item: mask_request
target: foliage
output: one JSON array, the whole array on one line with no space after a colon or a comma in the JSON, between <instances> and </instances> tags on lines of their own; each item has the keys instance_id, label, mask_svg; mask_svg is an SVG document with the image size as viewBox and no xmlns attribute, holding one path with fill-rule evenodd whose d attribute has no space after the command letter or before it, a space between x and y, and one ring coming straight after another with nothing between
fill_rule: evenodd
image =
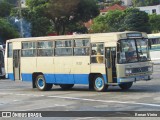
<instances>
[{"instance_id":1,"label":"foliage","mask_svg":"<svg viewBox=\"0 0 160 120\"><path fill-rule=\"evenodd\" d=\"M160 4L160 1L158 0L132 0L133 6L135 7L148 6L156 5Z\"/></svg>"},{"instance_id":2,"label":"foliage","mask_svg":"<svg viewBox=\"0 0 160 120\"><path fill-rule=\"evenodd\" d=\"M1 39L5 41L5 40L13 38L19 37L19 35L15 28L5 19L0 18L0 35Z\"/></svg>"},{"instance_id":3,"label":"foliage","mask_svg":"<svg viewBox=\"0 0 160 120\"><path fill-rule=\"evenodd\" d=\"M0 17L5 17L9 16L11 10L13 6L7 2L2 1L1 3L0 1Z\"/></svg>"},{"instance_id":4,"label":"foliage","mask_svg":"<svg viewBox=\"0 0 160 120\"><path fill-rule=\"evenodd\" d=\"M110 5L112 6L116 4L121 5L122 5L122 1L120 0L114 0L113 3L112 1Z\"/></svg>"},{"instance_id":5,"label":"foliage","mask_svg":"<svg viewBox=\"0 0 160 120\"><path fill-rule=\"evenodd\" d=\"M107 25L109 24L106 23L105 16L99 16L95 18L93 22L94 23L91 27L91 32L98 33L108 32L109 30L108 31L108 26Z\"/></svg>"},{"instance_id":6,"label":"foliage","mask_svg":"<svg viewBox=\"0 0 160 120\"><path fill-rule=\"evenodd\" d=\"M132 31L138 31L150 33L151 31L149 22L149 18L147 13L143 11L138 10L140 9L133 8L129 8L124 11L123 20L121 24L122 24L121 29L121 31L127 30Z\"/></svg>"},{"instance_id":7,"label":"foliage","mask_svg":"<svg viewBox=\"0 0 160 120\"><path fill-rule=\"evenodd\" d=\"M47 34L51 32L52 31L53 31L51 22L50 21L45 15L46 3L47 3L46 0L27 0L26 2L29 6L28 8L24 8L21 10L22 18L23 19L26 21L27 21L31 24L28 25L31 25L31 34L33 37L44 36L49 35ZM16 9L12 9L11 16L18 17L18 19L21 19L20 13L19 9L15 8ZM34 5L36 5L38 6L33 8Z\"/></svg>"},{"instance_id":8,"label":"foliage","mask_svg":"<svg viewBox=\"0 0 160 120\"><path fill-rule=\"evenodd\" d=\"M152 32L155 33L160 31L160 15L152 14L153 15L149 15L149 20L151 27Z\"/></svg>"},{"instance_id":9,"label":"foliage","mask_svg":"<svg viewBox=\"0 0 160 120\"><path fill-rule=\"evenodd\" d=\"M8 2L8 3L13 5L16 6L18 4L19 0L2 0L7 2Z\"/></svg>"},{"instance_id":10,"label":"foliage","mask_svg":"<svg viewBox=\"0 0 160 120\"><path fill-rule=\"evenodd\" d=\"M98 16L98 17L94 19L94 23L91 28L92 28L93 32L114 32L119 31L119 30L121 23L120 23L122 19L121 17L123 12L119 10L114 10L116 11L110 11L104 16Z\"/></svg>"},{"instance_id":11,"label":"foliage","mask_svg":"<svg viewBox=\"0 0 160 120\"><path fill-rule=\"evenodd\" d=\"M115 32L128 30L129 31L138 31L150 33L151 32L150 29L149 18L147 14L147 13L140 11L137 9L133 8L129 8L124 11L120 11L118 10L114 11L110 11L104 16L100 16L95 19L94 18L94 23L92 27L93 32Z\"/></svg>"},{"instance_id":12,"label":"foliage","mask_svg":"<svg viewBox=\"0 0 160 120\"><path fill-rule=\"evenodd\" d=\"M27 0L27 5L29 6L28 13L29 11L32 15L31 17L28 17L26 18L31 20L29 21L37 20L32 18L33 15L34 13L35 18L42 17L44 17L49 20L52 27L52 30L55 30L57 34L64 34L73 30L75 28L71 29L71 26L81 25L80 23L88 21L88 20L93 18L99 14L98 6L97 5L95 0L57 0ZM25 17L31 15L24 15ZM32 24L35 23L37 22L32 22ZM43 22L42 20L41 22ZM45 27L44 25L43 27Z\"/></svg>"}]
</instances>

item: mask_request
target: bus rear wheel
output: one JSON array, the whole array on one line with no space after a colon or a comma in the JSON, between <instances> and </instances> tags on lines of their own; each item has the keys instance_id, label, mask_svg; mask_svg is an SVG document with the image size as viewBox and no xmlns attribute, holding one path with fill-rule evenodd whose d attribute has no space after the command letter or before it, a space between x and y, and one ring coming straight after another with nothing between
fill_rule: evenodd
<instances>
[{"instance_id":1,"label":"bus rear wheel","mask_svg":"<svg viewBox=\"0 0 160 120\"><path fill-rule=\"evenodd\" d=\"M65 90L71 89L74 85L75 84L60 84L60 87Z\"/></svg>"},{"instance_id":2,"label":"bus rear wheel","mask_svg":"<svg viewBox=\"0 0 160 120\"><path fill-rule=\"evenodd\" d=\"M134 82L131 82L127 83L119 84L119 86L122 90L126 90L130 89L133 83Z\"/></svg>"},{"instance_id":3,"label":"bus rear wheel","mask_svg":"<svg viewBox=\"0 0 160 120\"><path fill-rule=\"evenodd\" d=\"M37 88L41 91L46 91L51 90L51 89L53 85L54 84L47 84L45 79L43 75L38 75L36 78L35 84Z\"/></svg>"},{"instance_id":4,"label":"bus rear wheel","mask_svg":"<svg viewBox=\"0 0 160 120\"><path fill-rule=\"evenodd\" d=\"M101 92L106 91L107 87L107 85L105 83L104 78L100 75L96 75L94 79L94 85L93 83L94 87L94 90L98 92Z\"/></svg>"}]
</instances>

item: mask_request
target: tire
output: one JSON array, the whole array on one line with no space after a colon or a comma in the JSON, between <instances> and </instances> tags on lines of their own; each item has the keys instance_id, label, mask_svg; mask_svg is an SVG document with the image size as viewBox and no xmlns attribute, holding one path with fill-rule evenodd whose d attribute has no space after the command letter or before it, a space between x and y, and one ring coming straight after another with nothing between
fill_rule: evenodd
<instances>
[{"instance_id":1,"label":"tire","mask_svg":"<svg viewBox=\"0 0 160 120\"><path fill-rule=\"evenodd\" d=\"M107 85L105 83L104 78L100 75L96 75L94 79L94 84L93 82L94 88L94 90L98 92L102 92L107 90Z\"/></svg>"},{"instance_id":2,"label":"tire","mask_svg":"<svg viewBox=\"0 0 160 120\"><path fill-rule=\"evenodd\" d=\"M133 83L134 82L131 82L127 83L119 84L119 86L122 90L126 90L130 89Z\"/></svg>"},{"instance_id":3,"label":"tire","mask_svg":"<svg viewBox=\"0 0 160 120\"><path fill-rule=\"evenodd\" d=\"M75 84L60 84L60 87L65 90L71 89L74 85Z\"/></svg>"},{"instance_id":4,"label":"tire","mask_svg":"<svg viewBox=\"0 0 160 120\"><path fill-rule=\"evenodd\" d=\"M51 90L51 89L53 85L54 84L47 84L45 79L43 75L38 75L36 78L35 84L37 88L41 91L46 91Z\"/></svg>"}]
</instances>

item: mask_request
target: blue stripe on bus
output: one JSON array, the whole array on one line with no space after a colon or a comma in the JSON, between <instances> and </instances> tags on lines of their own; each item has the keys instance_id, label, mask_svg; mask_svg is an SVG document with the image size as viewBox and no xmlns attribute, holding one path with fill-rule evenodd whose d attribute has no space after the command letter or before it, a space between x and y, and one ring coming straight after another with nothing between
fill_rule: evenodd
<instances>
[{"instance_id":1,"label":"blue stripe on bus","mask_svg":"<svg viewBox=\"0 0 160 120\"><path fill-rule=\"evenodd\" d=\"M88 77L89 79L89 74L44 74L46 81L46 83L61 84L89 84ZM25 73L21 74L22 78L22 81L27 81L25 82L29 81L27 82L32 82L32 74L23 74ZM14 76L13 74L9 74L9 79L14 80ZM105 83L107 83L107 79L105 74L104 73L103 77L105 81Z\"/></svg>"},{"instance_id":2,"label":"blue stripe on bus","mask_svg":"<svg viewBox=\"0 0 160 120\"><path fill-rule=\"evenodd\" d=\"M8 77L10 80L14 80L14 74L13 73L9 73L8 76Z\"/></svg>"}]
</instances>

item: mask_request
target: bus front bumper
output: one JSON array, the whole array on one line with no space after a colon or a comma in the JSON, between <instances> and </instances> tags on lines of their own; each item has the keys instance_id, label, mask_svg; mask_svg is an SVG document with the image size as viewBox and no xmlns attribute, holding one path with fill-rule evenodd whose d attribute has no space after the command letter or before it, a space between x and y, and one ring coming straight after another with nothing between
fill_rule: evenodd
<instances>
[{"instance_id":1,"label":"bus front bumper","mask_svg":"<svg viewBox=\"0 0 160 120\"><path fill-rule=\"evenodd\" d=\"M117 82L120 83L133 82L144 80L147 81L151 79L150 76L151 75L148 75L144 76L139 76L126 78L117 78Z\"/></svg>"}]
</instances>

